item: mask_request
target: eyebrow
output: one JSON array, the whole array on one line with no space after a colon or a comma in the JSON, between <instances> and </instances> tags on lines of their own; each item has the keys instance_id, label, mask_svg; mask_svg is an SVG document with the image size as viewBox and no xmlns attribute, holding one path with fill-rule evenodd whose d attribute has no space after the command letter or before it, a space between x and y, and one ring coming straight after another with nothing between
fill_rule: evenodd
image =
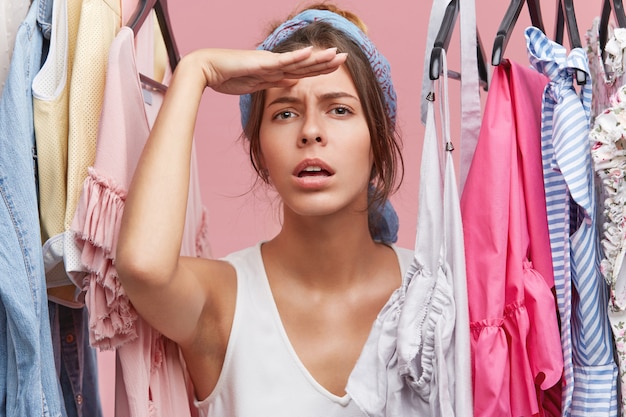
<instances>
[{"instance_id":1,"label":"eyebrow","mask_svg":"<svg viewBox=\"0 0 626 417\"><path fill-rule=\"evenodd\" d=\"M341 98L349 98L354 100L359 101L358 97L348 93L344 92L330 92L332 93L327 93L320 96L320 99L323 101L336 99ZM300 103L301 101L300 99L292 96L280 96L267 105L267 107L277 104L291 104Z\"/></svg>"}]
</instances>

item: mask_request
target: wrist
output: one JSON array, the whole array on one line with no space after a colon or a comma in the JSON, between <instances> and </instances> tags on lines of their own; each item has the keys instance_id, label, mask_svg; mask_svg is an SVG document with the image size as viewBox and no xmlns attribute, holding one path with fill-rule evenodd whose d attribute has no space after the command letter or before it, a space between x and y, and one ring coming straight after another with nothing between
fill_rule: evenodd
<instances>
[{"instance_id":1,"label":"wrist","mask_svg":"<svg viewBox=\"0 0 626 417\"><path fill-rule=\"evenodd\" d=\"M192 87L202 90L207 86L207 81L204 74L202 62L200 56L200 51L193 51L182 57L176 67L176 69L173 75L172 83L183 83Z\"/></svg>"}]
</instances>

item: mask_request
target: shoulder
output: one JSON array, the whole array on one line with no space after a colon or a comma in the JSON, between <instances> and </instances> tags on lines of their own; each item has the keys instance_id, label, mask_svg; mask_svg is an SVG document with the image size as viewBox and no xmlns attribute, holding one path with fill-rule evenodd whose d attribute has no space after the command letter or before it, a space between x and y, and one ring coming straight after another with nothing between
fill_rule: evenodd
<instances>
[{"instance_id":1,"label":"shoulder","mask_svg":"<svg viewBox=\"0 0 626 417\"><path fill-rule=\"evenodd\" d=\"M261 248L262 242L260 242L255 245L233 252L222 258L220 260L228 264L236 270L234 271L240 271L244 269L256 269L264 267L262 263Z\"/></svg>"},{"instance_id":2,"label":"shoulder","mask_svg":"<svg viewBox=\"0 0 626 417\"><path fill-rule=\"evenodd\" d=\"M248 277L256 276L264 271L263 262L260 249L262 242L255 245L235 251L221 258L212 260L210 262L212 266L209 272L211 290L210 294L219 294L220 287L225 286L231 287L231 291L236 292L236 288ZM216 286L219 291L216 292Z\"/></svg>"},{"instance_id":3,"label":"shoulder","mask_svg":"<svg viewBox=\"0 0 626 417\"><path fill-rule=\"evenodd\" d=\"M249 260L253 258L258 254L260 255L260 248L263 242L258 243L249 247L232 252L221 259L230 263L235 263L244 261Z\"/></svg>"}]
</instances>

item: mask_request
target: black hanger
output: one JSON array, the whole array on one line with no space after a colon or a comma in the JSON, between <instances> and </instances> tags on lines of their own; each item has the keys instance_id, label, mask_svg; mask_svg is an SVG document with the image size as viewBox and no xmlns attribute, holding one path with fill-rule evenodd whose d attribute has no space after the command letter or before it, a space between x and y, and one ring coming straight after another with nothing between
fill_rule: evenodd
<instances>
[{"instance_id":1,"label":"black hanger","mask_svg":"<svg viewBox=\"0 0 626 417\"><path fill-rule=\"evenodd\" d=\"M154 8L167 51L170 67L173 72L181 58L174 38L167 7L167 0L140 0L136 10L128 25L136 35L137 32L151 12ZM164 92L167 90L167 86L140 73L140 80L145 84L153 88Z\"/></svg>"},{"instance_id":2,"label":"black hanger","mask_svg":"<svg viewBox=\"0 0 626 417\"><path fill-rule=\"evenodd\" d=\"M442 53L448 48L459 10L459 4L458 0L451 0L449 4L447 5L441 25L436 37L431 53L429 72L429 76L431 80L435 80L439 78L442 70L442 65L441 61ZM477 30L477 51L478 71L481 85L486 92L488 89L488 76L485 56L481 41ZM454 74L455 78L459 78L458 74Z\"/></svg>"},{"instance_id":3,"label":"black hanger","mask_svg":"<svg viewBox=\"0 0 626 417\"><path fill-rule=\"evenodd\" d=\"M492 53L492 65L496 66L500 64L505 50L516 22L519 16L525 0L512 0L498 29L494 42ZM539 0L526 0L531 19L531 24L545 33Z\"/></svg>"},{"instance_id":4,"label":"black hanger","mask_svg":"<svg viewBox=\"0 0 626 417\"><path fill-rule=\"evenodd\" d=\"M488 67L487 69L485 54L483 46L478 30L476 31L477 41L477 57L478 71L480 83L484 90L484 91L488 91Z\"/></svg>"},{"instance_id":5,"label":"black hanger","mask_svg":"<svg viewBox=\"0 0 626 417\"><path fill-rule=\"evenodd\" d=\"M603 0L601 19L599 25L599 46L604 56L604 51L608 38L608 27L611 10L613 10L617 23L620 28L626 28L626 16L623 5L621 0Z\"/></svg>"},{"instance_id":6,"label":"black hanger","mask_svg":"<svg viewBox=\"0 0 626 417\"><path fill-rule=\"evenodd\" d=\"M567 28L570 46L572 48L579 48L582 46L578 30L574 8L573 0L557 0L557 8L555 30L555 34L554 38L556 42L562 45L563 43L563 38L564 26ZM577 70L576 73L576 80L579 85L585 84L586 80L586 75L583 71Z\"/></svg>"}]
</instances>

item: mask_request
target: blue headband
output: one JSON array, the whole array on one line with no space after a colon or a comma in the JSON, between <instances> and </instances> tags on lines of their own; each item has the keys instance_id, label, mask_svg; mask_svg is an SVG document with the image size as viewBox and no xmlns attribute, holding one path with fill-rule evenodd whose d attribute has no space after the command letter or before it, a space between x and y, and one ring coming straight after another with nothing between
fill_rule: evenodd
<instances>
[{"instance_id":1,"label":"blue headband","mask_svg":"<svg viewBox=\"0 0 626 417\"><path fill-rule=\"evenodd\" d=\"M392 83L389 64L385 57L381 54L361 29L347 19L331 11L314 9L308 9L282 24L269 35L257 49L271 51L291 36L296 31L316 21L322 21L341 31L358 45L367 57L384 96L385 108L391 123L395 125L396 119L396 93ZM375 240L389 244L397 242L398 217L391 203L387 200L376 212L381 216L370 220L376 222ZM241 122L244 130L250 115L251 107L251 94L240 95ZM373 190L370 186L369 193L371 197Z\"/></svg>"},{"instance_id":2,"label":"blue headband","mask_svg":"<svg viewBox=\"0 0 626 417\"><path fill-rule=\"evenodd\" d=\"M308 9L282 24L269 35L257 49L271 51L283 42L298 30L316 21L322 21L341 31L358 45L367 57L378 82L383 92L386 111L392 123L395 124L396 116L396 93L392 84L390 66L388 62L361 29L347 19L331 11L314 9ZM249 118L251 105L251 94L240 95L241 122L244 129Z\"/></svg>"}]
</instances>

